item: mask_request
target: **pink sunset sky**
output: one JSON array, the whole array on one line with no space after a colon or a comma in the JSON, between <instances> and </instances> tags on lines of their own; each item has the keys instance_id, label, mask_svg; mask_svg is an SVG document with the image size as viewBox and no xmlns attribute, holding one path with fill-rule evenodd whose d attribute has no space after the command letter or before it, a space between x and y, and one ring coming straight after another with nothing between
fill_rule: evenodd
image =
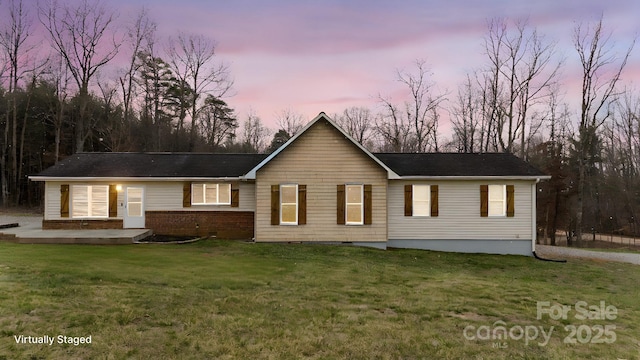
<instances>
[{"instance_id":1,"label":"pink sunset sky","mask_svg":"<svg viewBox=\"0 0 640 360\"><path fill-rule=\"evenodd\" d=\"M378 95L391 96L394 101L402 102L402 87L397 81L396 70L412 71L416 59L424 59L433 73L432 79L438 92L448 92L452 100L466 73L484 64L482 40L487 31L487 22L493 18L526 19L549 41L555 41L559 56L566 58L561 78L567 92L567 101L577 98L574 90L581 76L578 58L572 44L572 34L576 23L597 21L603 15L605 28L613 34L612 40L621 56L640 30L640 0L512 0L456 1L415 0L385 1L372 0L336 1L286 0L274 1L242 0L238 1L168 0L115 0L104 3L119 13L121 23L132 17L145 5L158 25L158 36L161 41L180 32L205 35L217 41L218 60L229 65L234 84L232 96L225 99L236 111L240 120L244 120L251 110L272 128L276 114L288 109L310 120L321 111L331 114L352 106L363 106L375 111L379 110ZM640 44L635 49L624 76L625 84L640 84Z\"/></svg>"}]
</instances>

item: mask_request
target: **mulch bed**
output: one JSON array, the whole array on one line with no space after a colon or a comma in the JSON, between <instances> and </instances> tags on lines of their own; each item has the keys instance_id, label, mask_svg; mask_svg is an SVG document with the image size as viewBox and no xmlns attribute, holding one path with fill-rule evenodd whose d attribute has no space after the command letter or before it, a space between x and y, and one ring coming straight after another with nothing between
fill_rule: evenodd
<instances>
[{"instance_id":1,"label":"mulch bed","mask_svg":"<svg viewBox=\"0 0 640 360\"><path fill-rule=\"evenodd\" d=\"M178 236L162 235L154 234L140 241L140 242L159 243L172 243L191 242L198 239L192 236Z\"/></svg>"}]
</instances>

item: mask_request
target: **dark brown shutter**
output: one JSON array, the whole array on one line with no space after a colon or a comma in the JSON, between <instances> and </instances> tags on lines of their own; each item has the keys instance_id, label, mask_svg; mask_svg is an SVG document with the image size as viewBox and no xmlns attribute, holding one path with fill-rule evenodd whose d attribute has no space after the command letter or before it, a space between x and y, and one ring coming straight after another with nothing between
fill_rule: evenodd
<instances>
[{"instance_id":1,"label":"dark brown shutter","mask_svg":"<svg viewBox=\"0 0 640 360\"><path fill-rule=\"evenodd\" d=\"M506 186L507 208L507 217L514 217L515 211L515 206L514 208L515 203L514 198L514 185L508 185Z\"/></svg>"},{"instance_id":2,"label":"dark brown shutter","mask_svg":"<svg viewBox=\"0 0 640 360\"><path fill-rule=\"evenodd\" d=\"M364 186L364 225L368 225L372 224L372 185L368 184L367 184L365 185Z\"/></svg>"},{"instance_id":3,"label":"dark brown shutter","mask_svg":"<svg viewBox=\"0 0 640 360\"><path fill-rule=\"evenodd\" d=\"M436 217L439 215L438 196L438 192L439 190L438 185L431 185L430 188L430 214L432 217Z\"/></svg>"},{"instance_id":4,"label":"dark brown shutter","mask_svg":"<svg viewBox=\"0 0 640 360\"><path fill-rule=\"evenodd\" d=\"M110 183L109 188L109 203L108 214L109 218L117 217L117 199L118 195L116 185Z\"/></svg>"},{"instance_id":5,"label":"dark brown shutter","mask_svg":"<svg viewBox=\"0 0 640 360\"><path fill-rule=\"evenodd\" d=\"M305 225L307 221L306 213L307 209L306 200L306 185L298 185L298 225Z\"/></svg>"},{"instance_id":6,"label":"dark brown shutter","mask_svg":"<svg viewBox=\"0 0 640 360\"><path fill-rule=\"evenodd\" d=\"M63 218L68 218L69 216L69 185L67 184L62 184L60 187L60 216Z\"/></svg>"},{"instance_id":7,"label":"dark brown shutter","mask_svg":"<svg viewBox=\"0 0 640 360\"><path fill-rule=\"evenodd\" d=\"M185 182L183 185L183 207L191 207L191 182Z\"/></svg>"},{"instance_id":8,"label":"dark brown shutter","mask_svg":"<svg viewBox=\"0 0 640 360\"><path fill-rule=\"evenodd\" d=\"M342 225L346 224L345 213L345 185L337 185L337 224Z\"/></svg>"},{"instance_id":9,"label":"dark brown shutter","mask_svg":"<svg viewBox=\"0 0 640 360\"><path fill-rule=\"evenodd\" d=\"M488 217L488 185L480 185L480 216L483 217Z\"/></svg>"},{"instance_id":10,"label":"dark brown shutter","mask_svg":"<svg viewBox=\"0 0 640 360\"><path fill-rule=\"evenodd\" d=\"M235 183L232 183L231 186L231 207L239 207L239 184Z\"/></svg>"},{"instance_id":11,"label":"dark brown shutter","mask_svg":"<svg viewBox=\"0 0 640 360\"><path fill-rule=\"evenodd\" d=\"M280 225L280 213L279 209L280 205L280 198L279 185L272 185L271 188L271 225Z\"/></svg>"},{"instance_id":12,"label":"dark brown shutter","mask_svg":"<svg viewBox=\"0 0 640 360\"><path fill-rule=\"evenodd\" d=\"M413 185L409 184L404 186L404 216L411 216L413 215L412 202L412 193Z\"/></svg>"}]
</instances>

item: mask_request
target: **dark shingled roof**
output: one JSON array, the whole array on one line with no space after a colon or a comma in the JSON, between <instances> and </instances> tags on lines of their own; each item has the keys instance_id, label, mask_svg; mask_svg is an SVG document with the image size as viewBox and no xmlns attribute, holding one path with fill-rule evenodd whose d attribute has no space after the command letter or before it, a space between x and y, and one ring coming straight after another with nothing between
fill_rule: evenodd
<instances>
[{"instance_id":1,"label":"dark shingled roof","mask_svg":"<svg viewBox=\"0 0 640 360\"><path fill-rule=\"evenodd\" d=\"M125 177L186 178L206 178L239 177L244 175L266 158L268 154L222 154L200 153L80 153L68 157L40 173L35 177L57 177L64 178L84 177L107 178ZM490 176L546 176L542 172L512 154L496 153L474 154L452 153L376 153L375 156L400 176L471 176L475 177Z\"/></svg>"},{"instance_id":2,"label":"dark shingled roof","mask_svg":"<svg viewBox=\"0 0 640 360\"><path fill-rule=\"evenodd\" d=\"M533 176L542 176L546 175L526 162L511 154L501 153L486 153L480 154L458 153L377 153L373 154L400 176Z\"/></svg>"},{"instance_id":3,"label":"dark shingled roof","mask_svg":"<svg viewBox=\"0 0 640 360\"><path fill-rule=\"evenodd\" d=\"M68 157L37 175L44 177L178 177L182 178L199 177L238 177L245 174L268 156L264 154L222 154L200 153L79 153Z\"/></svg>"}]
</instances>

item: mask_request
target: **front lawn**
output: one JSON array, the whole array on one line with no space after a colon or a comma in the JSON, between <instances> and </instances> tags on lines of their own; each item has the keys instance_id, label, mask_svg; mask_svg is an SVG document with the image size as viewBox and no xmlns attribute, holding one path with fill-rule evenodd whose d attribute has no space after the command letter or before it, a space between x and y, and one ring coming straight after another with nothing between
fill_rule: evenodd
<instances>
[{"instance_id":1,"label":"front lawn","mask_svg":"<svg viewBox=\"0 0 640 360\"><path fill-rule=\"evenodd\" d=\"M635 359L640 357L640 265L573 260L565 264L539 261L528 257L457 254L409 250L377 250L352 247L291 244L257 244L209 240L187 245L80 246L72 245L23 245L0 242L0 359L30 358L35 359L79 358L194 359L288 359L308 358L469 359L575 359ZM18 336L53 337L54 345L15 343ZM57 344L57 335L91 338L91 344ZM584 314L605 319L581 319ZM568 308L566 319L561 317L563 307Z\"/></svg>"}]
</instances>

